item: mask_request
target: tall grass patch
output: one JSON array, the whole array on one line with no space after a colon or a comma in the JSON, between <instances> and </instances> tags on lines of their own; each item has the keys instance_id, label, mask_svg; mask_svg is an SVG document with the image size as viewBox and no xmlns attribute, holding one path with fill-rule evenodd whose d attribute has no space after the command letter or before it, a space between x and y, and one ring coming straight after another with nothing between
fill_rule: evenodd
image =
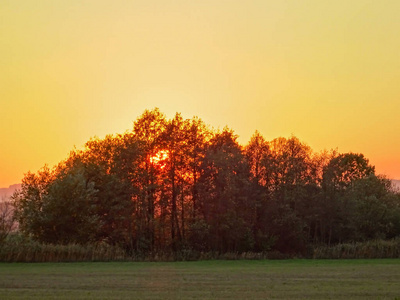
<instances>
[{"instance_id":1,"label":"tall grass patch","mask_svg":"<svg viewBox=\"0 0 400 300\"><path fill-rule=\"evenodd\" d=\"M76 244L58 245L41 243L19 235L11 235L0 246L0 261L5 262L68 262L91 261L118 261L127 260L128 258L124 250L118 247L109 245L104 243L82 245Z\"/></svg>"},{"instance_id":2,"label":"tall grass patch","mask_svg":"<svg viewBox=\"0 0 400 300\"><path fill-rule=\"evenodd\" d=\"M387 258L400 258L400 238L390 240L375 240L363 242L351 243L340 244L328 247L329 246L322 246L314 248L313 258L318 259L364 259Z\"/></svg>"}]
</instances>

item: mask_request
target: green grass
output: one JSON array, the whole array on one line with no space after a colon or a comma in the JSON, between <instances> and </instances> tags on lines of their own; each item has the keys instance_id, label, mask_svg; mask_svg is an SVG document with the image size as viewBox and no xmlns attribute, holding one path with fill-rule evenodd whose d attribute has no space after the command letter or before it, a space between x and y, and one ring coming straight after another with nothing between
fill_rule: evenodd
<instances>
[{"instance_id":1,"label":"green grass","mask_svg":"<svg viewBox=\"0 0 400 300\"><path fill-rule=\"evenodd\" d=\"M203 299L396 299L400 299L400 260L390 259L378 260L294 260L272 261L265 260L251 261L210 261L157 263L141 262L77 263L0 263L0 299Z\"/></svg>"}]
</instances>

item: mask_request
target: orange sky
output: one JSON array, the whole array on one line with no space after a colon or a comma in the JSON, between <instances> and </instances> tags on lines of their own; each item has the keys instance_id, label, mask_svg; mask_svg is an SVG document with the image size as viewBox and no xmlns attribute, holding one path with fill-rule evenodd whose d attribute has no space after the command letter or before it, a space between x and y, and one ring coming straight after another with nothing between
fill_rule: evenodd
<instances>
[{"instance_id":1,"label":"orange sky","mask_svg":"<svg viewBox=\"0 0 400 300\"><path fill-rule=\"evenodd\" d=\"M125 1L1 0L0 5L0 101L1 107L0 146L0 188L20 181L26 171L36 171L45 164L53 165L65 158L75 144L79 149L92 136L104 137L106 133L122 133L132 127L132 122L147 108L158 107L170 117L177 111L189 119L195 114L214 127L230 126L239 136L244 145L257 128L268 140L281 136L287 137L293 134L316 150L336 148L341 152L363 152L377 168L378 172L400 180L400 17L400 1L338 0L334 1L308 0L210 1L165 1L147 0Z\"/></svg>"}]
</instances>

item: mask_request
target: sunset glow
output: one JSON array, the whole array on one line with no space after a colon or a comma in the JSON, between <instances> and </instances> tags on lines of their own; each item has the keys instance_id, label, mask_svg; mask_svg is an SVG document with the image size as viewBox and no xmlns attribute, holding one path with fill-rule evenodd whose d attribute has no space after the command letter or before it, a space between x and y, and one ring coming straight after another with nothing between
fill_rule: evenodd
<instances>
[{"instance_id":1,"label":"sunset glow","mask_svg":"<svg viewBox=\"0 0 400 300\"><path fill-rule=\"evenodd\" d=\"M165 167L166 162L165 162L168 157L168 155L167 151L163 150L159 150L154 156L150 157L150 162L156 167L158 167L162 169Z\"/></svg>"},{"instance_id":2,"label":"sunset glow","mask_svg":"<svg viewBox=\"0 0 400 300\"><path fill-rule=\"evenodd\" d=\"M256 129L268 140L294 135L317 151L337 148L341 152L363 153L376 168L377 172L400 180L400 17L400 1L374 1L354 0L322 1L318 0L184 1L139 0L135 1L106 1L3 0L0 4L1 31L0 48L0 103L1 113L0 140L0 188L20 182L26 172L35 172L45 164L52 166L65 159L75 145L79 150L90 137L123 132L132 129L132 122L147 109L157 107L169 117L180 111L185 119L196 115L215 128L231 127L238 135L240 143L245 145ZM153 157L154 162L164 159Z\"/></svg>"}]
</instances>

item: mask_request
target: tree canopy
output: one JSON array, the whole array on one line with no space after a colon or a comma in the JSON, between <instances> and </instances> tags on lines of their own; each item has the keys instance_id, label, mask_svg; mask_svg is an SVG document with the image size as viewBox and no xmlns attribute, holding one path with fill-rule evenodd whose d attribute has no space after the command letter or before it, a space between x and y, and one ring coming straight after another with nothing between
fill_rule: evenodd
<instances>
[{"instance_id":1,"label":"tree canopy","mask_svg":"<svg viewBox=\"0 0 400 300\"><path fill-rule=\"evenodd\" d=\"M72 151L68 157L52 169L45 167L36 173L27 173L22 182L22 188L13 195L16 216L20 231L40 241L61 244L72 243L103 242L124 247L126 251L142 253L184 250L231 252L275 250L288 253L304 252L309 244L326 244L361 241L378 238L392 238L400 235L400 196L391 188L390 181L376 174L374 168L362 154L329 152L316 153L307 145L295 137L266 140L257 131L246 146L240 145L232 129L212 130L198 118L184 119L179 113L169 120L157 109L145 111L134 123L132 130L121 134L107 136L103 139L93 138L86 143L84 149Z\"/></svg>"}]
</instances>

